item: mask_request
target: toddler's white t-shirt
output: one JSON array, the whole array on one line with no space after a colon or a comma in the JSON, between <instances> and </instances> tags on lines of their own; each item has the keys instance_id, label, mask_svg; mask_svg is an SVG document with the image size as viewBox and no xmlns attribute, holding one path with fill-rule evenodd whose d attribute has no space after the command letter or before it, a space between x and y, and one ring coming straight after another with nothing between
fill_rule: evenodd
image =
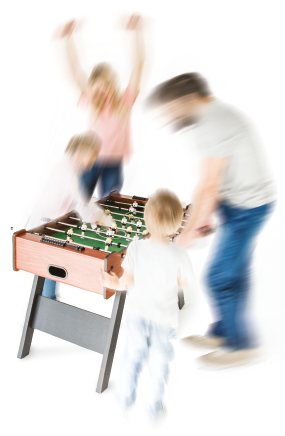
<instances>
[{"instance_id":1,"label":"toddler's white t-shirt","mask_svg":"<svg viewBox=\"0 0 285 436\"><path fill-rule=\"evenodd\" d=\"M178 327L178 278L182 279L187 278L189 286L194 285L192 265L186 250L171 242L167 244L161 244L153 242L151 238L146 240L132 241L128 248L127 254L121 266L127 271L133 272L134 280L134 287L128 288L127 297L127 304L126 309L129 316L141 317L176 328Z\"/></svg>"}]
</instances>

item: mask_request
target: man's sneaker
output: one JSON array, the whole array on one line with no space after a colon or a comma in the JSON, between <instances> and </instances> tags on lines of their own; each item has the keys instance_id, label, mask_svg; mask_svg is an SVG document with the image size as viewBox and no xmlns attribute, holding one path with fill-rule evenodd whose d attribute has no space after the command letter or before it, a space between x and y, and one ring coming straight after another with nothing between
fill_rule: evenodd
<instances>
[{"instance_id":1,"label":"man's sneaker","mask_svg":"<svg viewBox=\"0 0 285 436\"><path fill-rule=\"evenodd\" d=\"M186 337L181 340L185 342L184 343L188 345L189 344L196 347L203 348L208 348L213 349L221 347L223 343L223 338L215 336L210 336L195 335L187 337Z\"/></svg>"},{"instance_id":2,"label":"man's sneaker","mask_svg":"<svg viewBox=\"0 0 285 436\"><path fill-rule=\"evenodd\" d=\"M213 352L200 357L196 360L199 366L205 366L218 369L228 368L245 364L249 363L261 357L261 352L260 348L248 349L236 350L236 351L224 348L222 348Z\"/></svg>"}]
</instances>

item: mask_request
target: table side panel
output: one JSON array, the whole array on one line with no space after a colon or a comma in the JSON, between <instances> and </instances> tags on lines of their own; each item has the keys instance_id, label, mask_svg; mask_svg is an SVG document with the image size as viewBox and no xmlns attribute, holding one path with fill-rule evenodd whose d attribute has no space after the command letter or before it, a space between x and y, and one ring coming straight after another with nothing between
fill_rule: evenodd
<instances>
[{"instance_id":1,"label":"table side panel","mask_svg":"<svg viewBox=\"0 0 285 436\"><path fill-rule=\"evenodd\" d=\"M99 294L103 294L103 288L99 280L99 275L100 269L104 269L104 259L106 256L102 253L93 253L92 250L87 249L83 252L78 252L71 249L59 247L40 242L23 237L17 237L15 242L16 254L15 264L17 270L23 270L39 276L51 279L89 291L94 292ZM55 278L48 273L48 265L53 265L65 268L68 274L66 279ZM87 250L91 252L91 255L86 254ZM95 257L98 256L103 255L102 258ZM34 235L30 235L32 238Z\"/></svg>"}]
</instances>

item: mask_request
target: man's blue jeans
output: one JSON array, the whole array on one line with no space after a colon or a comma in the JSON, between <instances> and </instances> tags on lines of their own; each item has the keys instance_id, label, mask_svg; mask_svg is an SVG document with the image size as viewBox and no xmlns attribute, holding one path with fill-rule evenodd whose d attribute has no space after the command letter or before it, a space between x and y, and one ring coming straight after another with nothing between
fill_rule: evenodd
<instances>
[{"instance_id":1,"label":"man's blue jeans","mask_svg":"<svg viewBox=\"0 0 285 436\"><path fill-rule=\"evenodd\" d=\"M99 197L102 198L109 195L111 191L115 191L120 192L123 184L122 167L122 162L112 163L104 163L98 159L93 166L88 172L84 173L81 178L81 182L84 190L87 196L88 200L90 200L98 182L99 193Z\"/></svg>"},{"instance_id":2,"label":"man's blue jeans","mask_svg":"<svg viewBox=\"0 0 285 436\"><path fill-rule=\"evenodd\" d=\"M251 266L253 254L256 243L256 238L258 234L274 208L275 202L251 209L247 209L229 206L230 205L224 202L220 204L219 211L222 223L217 233L217 246L206 275L206 282L213 300L213 305L216 313L217 321L209 327L208 335L217 336L224 338L224 346L237 350L247 348L251 348L257 345L248 324L247 315L247 308L248 296L251 284Z\"/></svg>"}]
</instances>

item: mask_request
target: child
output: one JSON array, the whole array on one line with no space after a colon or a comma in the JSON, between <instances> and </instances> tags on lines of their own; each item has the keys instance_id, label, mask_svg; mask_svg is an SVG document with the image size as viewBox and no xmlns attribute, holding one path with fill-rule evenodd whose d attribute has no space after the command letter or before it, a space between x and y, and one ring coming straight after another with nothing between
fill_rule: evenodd
<instances>
[{"instance_id":1,"label":"child","mask_svg":"<svg viewBox=\"0 0 285 436\"><path fill-rule=\"evenodd\" d=\"M181 225L183 209L179 200L175 194L166 190L158 190L149 200L145 208L145 223L151 234L151 239L134 241L129 245L126 257L122 264L124 271L123 275L120 279L114 274L110 275L105 272L101 271L100 278L102 285L115 290L127 290L126 339L126 350L120 376L120 383L118 387L118 398L123 408L128 410L135 403L138 377L147 358L150 372L147 409L150 418L156 418L164 412L163 400L165 388L169 373L169 361L173 359L173 349L171 341L175 336L178 325L178 290L187 287L192 277L192 267L186 251L170 241L170 237Z\"/></svg>"},{"instance_id":2,"label":"child","mask_svg":"<svg viewBox=\"0 0 285 436\"><path fill-rule=\"evenodd\" d=\"M115 70L107 63L101 63L95 66L88 79L80 65L72 36L76 24L74 20L67 23L61 33L61 37L66 39L66 50L70 69L75 83L81 94L79 105L89 111L89 129L96 130L102 141L102 147L99 158L95 165L82 176L82 183L90 200L98 179L99 185L99 194L100 198L107 196L113 190L120 191L123 182L122 175L122 161L129 158L131 153L130 138L130 119L131 111L139 90L144 62L144 47L141 28L141 16L133 15L130 19L126 29L134 31L135 39L133 70L127 87L124 93L120 91L118 83L118 76Z\"/></svg>"},{"instance_id":3,"label":"child","mask_svg":"<svg viewBox=\"0 0 285 436\"><path fill-rule=\"evenodd\" d=\"M72 137L65 151L65 155L59 163L54 169L45 188L41 193L40 199L36 203L29 221L29 226L34 227L57 218L74 209L76 203L76 208L84 222L94 222L99 221L108 226L112 225L112 221L100 207L87 201L80 187L80 177L84 171L94 164L98 156L101 144L99 139L92 131L84 134ZM52 299L56 299L55 293L56 289L56 282L46 278L42 295Z\"/></svg>"}]
</instances>

